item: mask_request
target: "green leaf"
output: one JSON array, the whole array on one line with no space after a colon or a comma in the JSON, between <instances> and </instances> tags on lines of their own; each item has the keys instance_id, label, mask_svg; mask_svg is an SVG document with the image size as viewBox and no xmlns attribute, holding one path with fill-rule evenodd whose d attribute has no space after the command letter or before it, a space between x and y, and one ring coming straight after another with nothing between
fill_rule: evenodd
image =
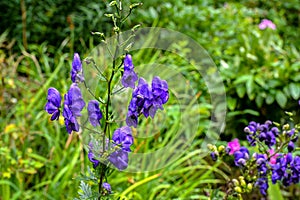
<instances>
[{"instance_id":1,"label":"green leaf","mask_svg":"<svg viewBox=\"0 0 300 200\"><path fill-rule=\"evenodd\" d=\"M227 100L227 105L230 110L234 110L236 108L237 100L238 99L234 98L228 97Z\"/></svg>"},{"instance_id":2,"label":"green leaf","mask_svg":"<svg viewBox=\"0 0 300 200\"><path fill-rule=\"evenodd\" d=\"M249 79L253 79L252 75L243 75L239 77L234 81L234 84L236 84L248 82Z\"/></svg>"},{"instance_id":3,"label":"green leaf","mask_svg":"<svg viewBox=\"0 0 300 200\"><path fill-rule=\"evenodd\" d=\"M282 91L277 91L276 96L276 98L275 96L277 103L281 106L279 107L284 108L287 102L287 98Z\"/></svg>"},{"instance_id":4,"label":"green leaf","mask_svg":"<svg viewBox=\"0 0 300 200\"><path fill-rule=\"evenodd\" d=\"M255 100L257 107L261 108L260 107L262 106L264 99L261 95L257 95L255 99Z\"/></svg>"},{"instance_id":5,"label":"green leaf","mask_svg":"<svg viewBox=\"0 0 300 200\"><path fill-rule=\"evenodd\" d=\"M272 184L272 182L269 182L268 195L270 200L283 200L283 197L281 193L279 184L278 183L276 184Z\"/></svg>"},{"instance_id":6,"label":"green leaf","mask_svg":"<svg viewBox=\"0 0 300 200\"><path fill-rule=\"evenodd\" d=\"M275 99L273 95L272 94L268 94L267 98L266 99L266 103L269 105L273 103Z\"/></svg>"},{"instance_id":7,"label":"green leaf","mask_svg":"<svg viewBox=\"0 0 300 200\"><path fill-rule=\"evenodd\" d=\"M255 98L255 94L253 93L255 85L254 81L253 80L253 76L250 76L247 82L246 81L246 86L247 94L250 100L253 100Z\"/></svg>"},{"instance_id":8,"label":"green leaf","mask_svg":"<svg viewBox=\"0 0 300 200\"><path fill-rule=\"evenodd\" d=\"M239 98L243 98L246 92L246 88L243 86L237 86L236 91L239 97Z\"/></svg>"},{"instance_id":9,"label":"green leaf","mask_svg":"<svg viewBox=\"0 0 300 200\"><path fill-rule=\"evenodd\" d=\"M290 83L289 86L290 93L293 98L293 99L298 100L300 96L300 89L299 85L298 85L294 83Z\"/></svg>"}]
</instances>

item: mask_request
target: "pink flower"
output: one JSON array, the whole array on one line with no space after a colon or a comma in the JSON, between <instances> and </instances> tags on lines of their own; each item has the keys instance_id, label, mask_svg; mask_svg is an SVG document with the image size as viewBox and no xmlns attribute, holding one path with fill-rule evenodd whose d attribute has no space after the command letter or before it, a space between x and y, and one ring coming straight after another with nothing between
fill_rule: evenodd
<instances>
[{"instance_id":1,"label":"pink flower","mask_svg":"<svg viewBox=\"0 0 300 200\"><path fill-rule=\"evenodd\" d=\"M230 142L229 141L227 147L231 149L230 150L229 155L233 155L236 150L237 152L240 148L239 140L237 138L235 139Z\"/></svg>"},{"instance_id":2,"label":"pink flower","mask_svg":"<svg viewBox=\"0 0 300 200\"><path fill-rule=\"evenodd\" d=\"M258 24L259 29L263 30L267 28L270 28L274 30L276 29L276 25L270 20L266 19L263 19L259 25Z\"/></svg>"},{"instance_id":3,"label":"pink flower","mask_svg":"<svg viewBox=\"0 0 300 200\"><path fill-rule=\"evenodd\" d=\"M273 153L275 153L274 149L269 149L268 152L271 157L270 158L270 162L271 164L275 164L276 162L276 160L278 156L277 152L276 154Z\"/></svg>"}]
</instances>

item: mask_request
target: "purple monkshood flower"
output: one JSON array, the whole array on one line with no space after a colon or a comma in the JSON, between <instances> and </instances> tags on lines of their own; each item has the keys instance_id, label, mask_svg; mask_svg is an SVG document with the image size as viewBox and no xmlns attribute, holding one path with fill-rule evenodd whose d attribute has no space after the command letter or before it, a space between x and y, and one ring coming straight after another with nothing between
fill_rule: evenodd
<instances>
[{"instance_id":1,"label":"purple monkshood flower","mask_svg":"<svg viewBox=\"0 0 300 200\"><path fill-rule=\"evenodd\" d=\"M215 152L211 152L210 155L213 161L216 161L217 160L217 156Z\"/></svg>"},{"instance_id":2,"label":"purple monkshood flower","mask_svg":"<svg viewBox=\"0 0 300 200\"><path fill-rule=\"evenodd\" d=\"M260 124L252 121L249 124L244 130L247 134L248 132L247 139L251 146L255 146L256 144L257 139L259 139L259 141L263 142L270 148L274 145L276 144L276 138L279 134L279 131L277 127L271 127L272 122L268 120L264 124Z\"/></svg>"},{"instance_id":3,"label":"purple monkshood flower","mask_svg":"<svg viewBox=\"0 0 300 200\"><path fill-rule=\"evenodd\" d=\"M159 109L163 110L163 109L162 105L166 103L167 102L169 98L168 85L166 81L165 80L161 80L158 76L155 76L152 81L152 94L153 96L152 105L149 110L149 114L153 119L156 112L158 108Z\"/></svg>"},{"instance_id":4,"label":"purple monkshood flower","mask_svg":"<svg viewBox=\"0 0 300 200\"><path fill-rule=\"evenodd\" d=\"M121 81L123 86L127 88L128 87L133 88L135 87L135 83L138 79L138 77L136 73L135 74L134 70L129 70L131 71L124 71Z\"/></svg>"},{"instance_id":5,"label":"purple monkshood flower","mask_svg":"<svg viewBox=\"0 0 300 200\"><path fill-rule=\"evenodd\" d=\"M264 18L258 26L259 26L259 29L263 30L267 28L270 28L274 30L276 29L276 26L271 20L265 19Z\"/></svg>"},{"instance_id":6,"label":"purple monkshood flower","mask_svg":"<svg viewBox=\"0 0 300 200\"><path fill-rule=\"evenodd\" d=\"M236 166L245 166L246 162L249 158L249 152L247 148L245 147L241 147L239 150L235 151L233 155L234 155L234 161Z\"/></svg>"},{"instance_id":7,"label":"purple monkshood flower","mask_svg":"<svg viewBox=\"0 0 300 200\"><path fill-rule=\"evenodd\" d=\"M268 180L267 177L260 177L262 178L258 178L255 184L256 187L259 187L260 191L261 194L265 196L268 194L266 193L269 186L268 184Z\"/></svg>"},{"instance_id":8,"label":"purple monkshood flower","mask_svg":"<svg viewBox=\"0 0 300 200\"><path fill-rule=\"evenodd\" d=\"M117 168L121 171L122 170L126 169L128 165L128 152L121 149L119 149L110 154L108 158L111 163Z\"/></svg>"},{"instance_id":9,"label":"purple monkshood flower","mask_svg":"<svg viewBox=\"0 0 300 200\"><path fill-rule=\"evenodd\" d=\"M289 186L292 182L291 175L292 174L287 172L290 171L291 171L290 166L290 165L292 162L293 158L291 153L287 153L286 155L281 155L276 159L276 163L272 165L272 174L271 179L273 184L274 184L278 181L282 181L282 182L284 186Z\"/></svg>"},{"instance_id":10,"label":"purple monkshood flower","mask_svg":"<svg viewBox=\"0 0 300 200\"><path fill-rule=\"evenodd\" d=\"M146 81L142 78L140 78L138 84L138 85L134 90L132 94L132 98L129 104L128 111L126 119L126 123L128 126L132 126L136 127L138 122L138 117L140 113L143 113L147 115L152 104L152 94L151 89Z\"/></svg>"},{"instance_id":11,"label":"purple monkshood flower","mask_svg":"<svg viewBox=\"0 0 300 200\"><path fill-rule=\"evenodd\" d=\"M76 83L73 83L70 88L68 92L65 94L64 99L64 105L63 114L67 131L69 134L73 131L79 132L79 125L76 118L77 117L81 116L81 113L80 113L85 106L85 103L82 97L82 95L80 89L77 85Z\"/></svg>"},{"instance_id":12,"label":"purple monkshood flower","mask_svg":"<svg viewBox=\"0 0 300 200\"><path fill-rule=\"evenodd\" d=\"M132 58L130 54L126 54L125 58L124 59L124 69L125 71L129 71L134 69L134 64L133 66Z\"/></svg>"},{"instance_id":13,"label":"purple monkshood flower","mask_svg":"<svg viewBox=\"0 0 300 200\"><path fill-rule=\"evenodd\" d=\"M111 194L111 187L109 183L105 182L102 184L102 186L106 191L108 194Z\"/></svg>"},{"instance_id":14,"label":"purple monkshood flower","mask_svg":"<svg viewBox=\"0 0 300 200\"><path fill-rule=\"evenodd\" d=\"M230 152L227 154L232 155L233 155L235 151L239 150L240 148L239 140L237 138L235 139L230 142L228 142L227 148L229 148Z\"/></svg>"},{"instance_id":15,"label":"purple monkshood flower","mask_svg":"<svg viewBox=\"0 0 300 200\"><path fill-rule=\"evenodd\" d=\"M257 167L259 174L259 176L266 176L267 174L268 168L267 166L268 162L267 158L268 158L266 154L262 154L254 153L253 156L256 160Z\"/></svg>"},{"instance_id":16,"label":"purple monkshood flower","mask_svg":"<svg viewBox=\"0 0 300 200\"><path fill-rule=\"evenodd\" d=\"M78 53L74 53L74 57L72 62L71 79L73 83L78 82L83 82L84 80L82 68L82 65L79 54Z\"/></svg>"},{"instance_id":17,"label":"purple monkshood flower","mask_svg":"<svg viewBox=\"0 0 300 200\"><path fill-rule=\"evenodd\" d=\"M132 98L129 104L126 120L127 125L136 127L138 122L138 116L143 113L146 118L150 115L153 119L158 108L159 109L163 109L162 105L166 103L167 102L169 98L168 85L166 81L161 79L157 76L153 78L152 83L152 87L150 87L146 81L142 78L140 78L137 86L134 90L132 94Z\"/></svg>"},{"instance_id":18,"label":"purple monkshood flower","mask_svg":"<svg viewBox=\"0 0 300 200\"><path fill-rule=\"evenodd\" d=\"M95 157L91 149L88 153L88 159L91 160L89 161L93 163L93 168L96 168L100 163L101 162L97 160L93 157Z\"/></svg>"},{"instance_id":19,"label":"purple monkshood flower","mask_svg":"<svg viewBox=\"0 0 300 200\"><path fill-rule=\"evenodd\" d=\"M51 121L56 120L58 120L60 115L61 98L60 94L57 89L51 87L48 89L48 93L47 98L48 102L46 104L44 109L50 114L52 114L51 119Z\"/></svg>"},{"instance_id":20,"label":"purple monkshood flower","mask_svg":"<svg viewBox=\"0 0 300 200\"><path fill-rule=\"evenodd\" d=\"M98 125L100 126L100 121L102 118L102 113L99 107L99 102L95 100L90 100L88 104L87 111L88 109L89 120L91 124L95 127Z\"/></svg>"},{"instance_id":21,"label":"purple monkshood flower","mask_svg":"<svg viewBox=\"0 0 300 200\"><path fill-rule=\"evenodd\" d=\"M138 77L136 73L134 71L134 66L132 62L132 58L130 54L128 54L125 56L124 63L124 72L121 81L123 86L127 88L128 87L133 88L135 87L135 83L138 79Z\"/></svg>"},{"instance_id":22,"label":"purple monkshood flower","mask_svg":"<svg viewBox=\"0 0 300 200\"><path fill-rule=\"evenodd\" d=\"M131 132L131 128L127 126L125 126L120 128L119 128L115 130L113 135L112 140L116 143L114 144L120 145L122 150L124 151L131 152L130 147L133 143L133 137Z\"/></svg>"}]
</instances>

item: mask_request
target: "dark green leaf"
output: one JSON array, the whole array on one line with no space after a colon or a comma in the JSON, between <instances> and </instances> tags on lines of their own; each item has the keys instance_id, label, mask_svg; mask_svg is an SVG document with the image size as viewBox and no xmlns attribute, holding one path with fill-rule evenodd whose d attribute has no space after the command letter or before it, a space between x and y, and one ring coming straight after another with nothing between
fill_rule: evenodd
<instances>
[{"instance_id":1,"label":"dark green leaf","mask_svg":"<svg viewBox=\"0 0 300 200\"><path fill-rule=\"evenodd\" d=\"M287 102L287 98L282 91L277 91L276 96L276 98L275 96L277 103L281 106L279 107L284 108Z\"/></svg>"},{"instance_id":2,"label":"dark green leaf","mask_svg":"<svg viewBox=\"0 0 300 200\"><path fill-rule=\"evenodd\" d=\"M289 85L290 93L293 98L293 99L298 100L300 96L300 86L298 84L294 83L290 83Z\"/></svg>"}]
</instances>

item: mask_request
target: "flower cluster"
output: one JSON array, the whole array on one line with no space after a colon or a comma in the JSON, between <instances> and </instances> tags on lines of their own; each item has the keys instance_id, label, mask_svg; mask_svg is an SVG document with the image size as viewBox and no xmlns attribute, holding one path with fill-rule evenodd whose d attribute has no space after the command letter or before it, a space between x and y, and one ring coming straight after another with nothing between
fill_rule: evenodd
<instances>
[{"instance_id":1,"label":"flower cluster","mask_svg":"<svg viewBox=\"0 0 300 200\"><path fill-rule=\"evenodd\" d=\"M127 126L124 126L115 130L110 141L104 136L107 136L105 130L107 130L109 118L107 114L109 112L107 105L105 111L106 115L104 133L103 141L92 140L88 146L88 158L93 165L94 170L100 165L101 162L108 164L109 162L119 170L125 170L128 166L128 155L131 151L131 147L134 141L130 126L137 127L138 117L142 112L146 118L150 115L153 119L157 109L163 109L162 105L168 101L169 96L168 89L168 85L166 81L162 80L158 77L153 77L151 88L143 78L140 78L137 87L134 83L138 80L138 76L134 71L134 66L132 61L131 54L126 54L124 61L124 69L121 81L124 87L129 87L133 89L132 96L130 103L126 120ZM78 132L81 129L77 118L82 115L81 113L86 104L83 99L81 91L78 85L83 83L86 88L85 80L83 74L82 64L78 53L75 53L72 64L71 77L72 83L70 88L64 96L63 109L62 113L67 131L70 135L74 131ZM51 115L52 113L51 120L58 120L61 112L61 96L57 89L52 87L48 89L47 102L44 109ZM102 112L100 108L99 101L95 100L89 100L87 107L88 117L90 124L94 127L101 126L100 122L103 117ZM111 193L111 186L107 183L102 183L102 193L109 194Z\"/></svg>"},{"instance_id":2,"label":"flower cluster","mask_svg":"<svg viewBox=\"0 0 300 200\"><path fill-rule=\"evenodd\" d=\"M276 139L279 133L279 131L277 127L271 127L272 123L272 122L268 120L264 124L260 124L253 121L249 123L249 124L244 130L247 134L248 132L247 139L252 147L256 145L256 142L258 138L260 142L264 142L269 148L274 145L276 144Z\"/></svg>"},{"instance_id":3,"label":"flower cluster","mask_svg":"<svg viewBox=\"0 0 300 200\"><path fill-rule=\"evenodd\" d=\"M155 76L152 81L152 87L150 87L146 81L142 78L139 79L138 85L134 90L132 94L132 98L129 105L126 120L127 125L137 127L139 114L143 114L146 118L150 115L153 119L155 115L157 110L159 109L163 110L163 109L162 105L166 103L167 102L169 97L168 86L167 82L165 80L161 80L159 77Z\"/></svg>"},{"instance_id":4,"label":"flower cluster","mask_svg":"<svg viewBox=\"0 0 300 200\"><path fill-rule=\"evenodd\" d=\"M292 152L295 150L295 143L298 139L298 129L294 128L290 128L289 124L284 125L281 130L279 130L280 124L270 122L269 120L262 124L251 121L244 130L247 135L247 139L251 147L252 146L257 146L260 153L254 151L252 155L246 147L240 145L238 139L235 139L227 144L225 150L226 154L234 156L234 162L243 172L246 182L252 184L259 189L262 195L266 196L269 185L270 177L273 184L280 182L285 186L298 183L300 182L300 156L293 156ZM225 156L219 148L223 149L223 144L218 148L210 144L209 149L212 151L211 156L214 161L219 157ZM239 185L235 184L236 189L235 192L240 193L249 191Z\"/></svg>"},{"instance_id":5,"label":"flower cluster","mask_svg":"<svg viewBox=\"0 0 300 200\"><path fill-rule=\"evenodd\" d=\"M276 164L271 165L272 169L272 175L271 180L274 185L277 181L281 181L284 186L288 186L292 184L292 183L296 184L300 182L300 158L299 156L295 156L293 157L292 153L289 153L281 155L276 159Z\"/></svg>"},{"instance_id":6,"label":"flower cluster","mask_svg":"<svg viewBox=\"0 0 300 200\"><path fill-rule=\"evenodd\" d=\"M263 19L259 25L258 24L259 29L263 30L267 28L270 28L274 30L276 29L276 25L270 20L266 19Z\"/></svg>"},{"instance_id":7,"label":"flower cluster","mask_svg":"<svg viewBox=\"0 0 300 200\"><path fill-rule=\"evenodd\" d=\"M82 97L81 91L76 82L80 82L84 80L82 77L82 66L79 55L75 52L74 57L72 64L72 68L71 79L73 83L68 91L64 96L63 110L62 114L64 118L66 129L69 134L73 131L79 132L79 125L77 119L77 117L81 116L81 112L85 106L85 103ZM47 102L45 106L45 110L50 114L52 114L51 120L58 120L60 115L61 99L60 94L57 89L51 87L48 89Z\"/></svg>"}]
</instances>

